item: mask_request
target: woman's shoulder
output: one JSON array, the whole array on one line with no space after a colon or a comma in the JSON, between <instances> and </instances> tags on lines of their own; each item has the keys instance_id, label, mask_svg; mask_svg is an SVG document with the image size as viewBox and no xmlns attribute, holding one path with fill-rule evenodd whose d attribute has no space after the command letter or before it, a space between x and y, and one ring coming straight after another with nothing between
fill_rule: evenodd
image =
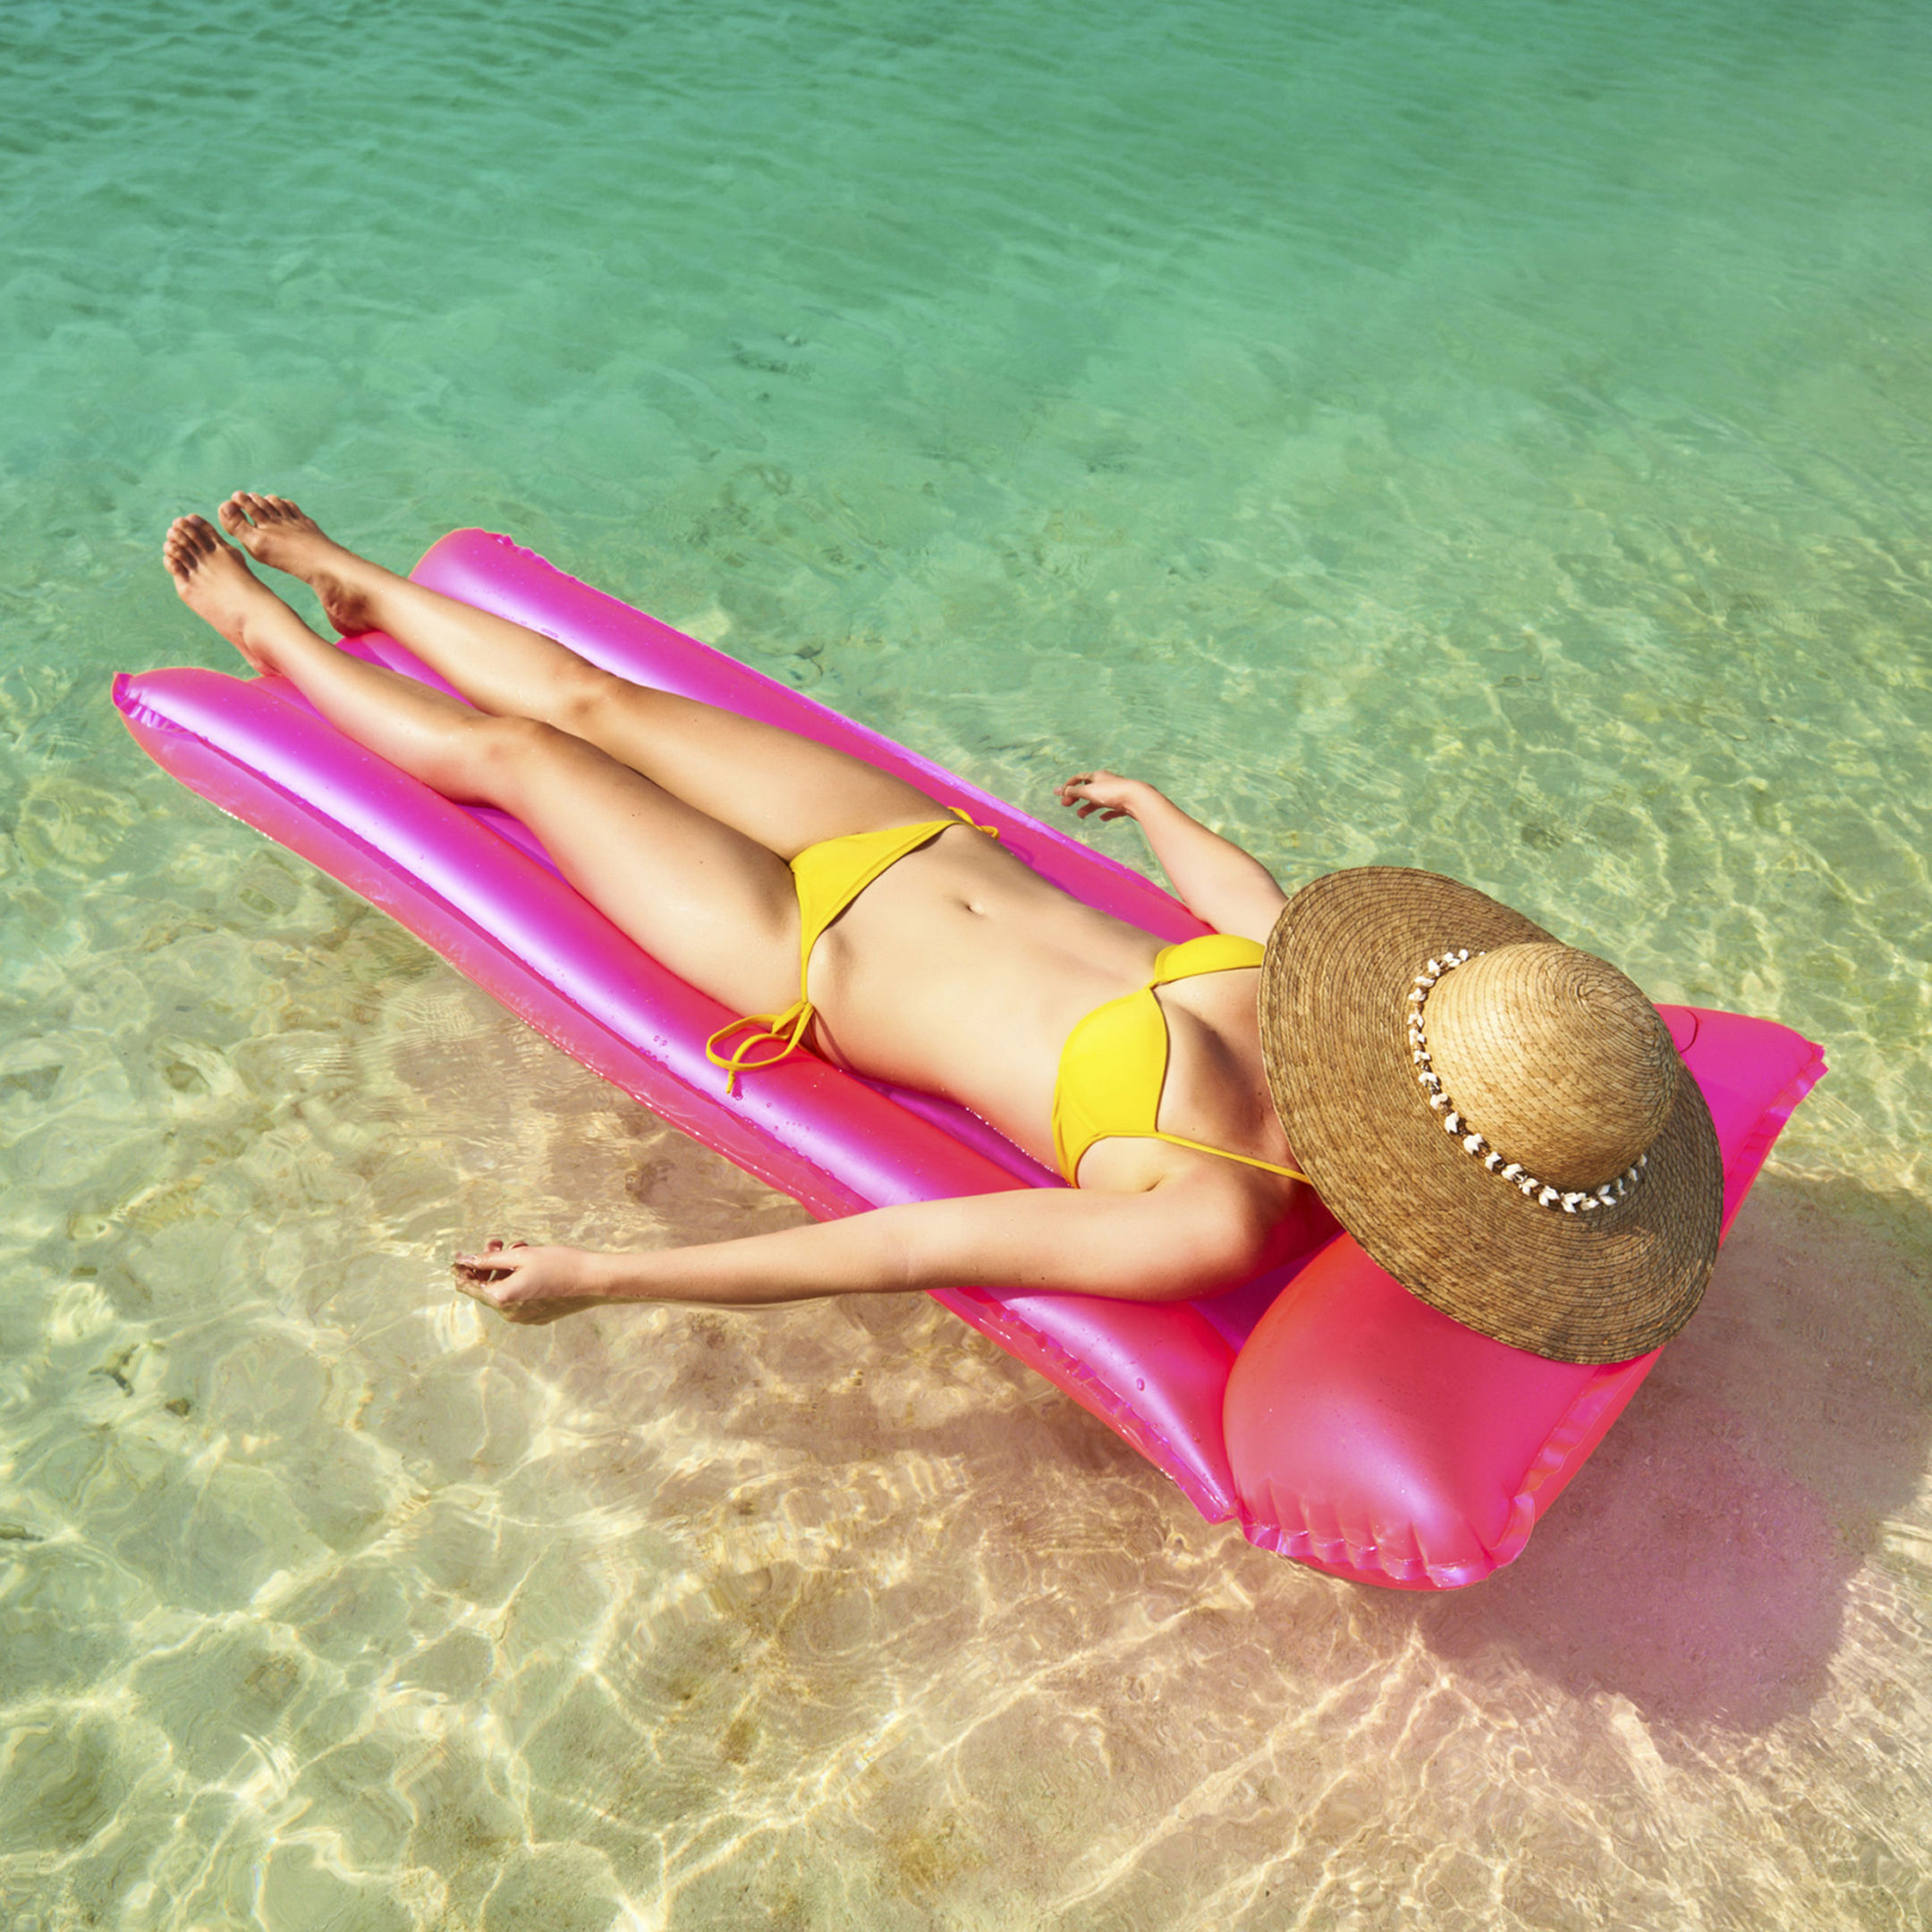
<instances>
[{"instance_id":1,"label":"woman's shoulder","mask_svg":"<svg viewBox=\"0 0 1932 1932\"><path fill-rule=\"evenodd\" d=\"M1283 1228L1300 1220L1313 1192L1306 1184L1204 1151L1156 1140L1137 1138L1097 1144L1082 1165L1081 1192L1134 1199L1136 1224L1167 1254L1184 1254L1190 1281L1210 1276L1229 1286L1273 1264L1283 1244ZM1214 1292L1196 1285L1190 1292Z\"/></svg>"}]
</instances>

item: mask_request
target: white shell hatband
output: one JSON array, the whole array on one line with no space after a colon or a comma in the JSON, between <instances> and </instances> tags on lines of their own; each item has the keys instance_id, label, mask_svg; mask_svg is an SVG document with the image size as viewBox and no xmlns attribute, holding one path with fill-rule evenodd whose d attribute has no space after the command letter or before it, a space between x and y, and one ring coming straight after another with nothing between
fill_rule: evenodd
<instances>
[{"instance_id":1,"label":"white shell hatband","mask_svg":"<svg viewBox=\"0 0 1932 1932\"><path fill-rule=\"evenodd\" d=\"M1408 1038L1418 1080L1428 1095L1429 1106L1442 1114L1444 1129L1487 1170L1545 1208L1570 1214L1593 1211L1622 1202L1638 1184L1648 1157L1641 1154L1632 1167L1591 1191L1562 1191L1545 1183L1496 1148L1460 1114L1432 1065L1426 1036L1424 1013L1430 992L1443 976L1473 957L1469 948L1461 948L1430 958L1416 976L1409 996Z\"/></svg>"}]
</instances>

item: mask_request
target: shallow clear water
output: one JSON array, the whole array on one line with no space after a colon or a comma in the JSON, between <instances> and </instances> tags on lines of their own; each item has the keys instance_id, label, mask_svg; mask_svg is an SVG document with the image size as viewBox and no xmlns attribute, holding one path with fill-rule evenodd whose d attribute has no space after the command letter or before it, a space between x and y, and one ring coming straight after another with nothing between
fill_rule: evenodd
<instances>
[{"instance_id":1,"label":"shallow clear water","mask_svg":"<svg viewBox=\"0 0 1932 1932\"><path fill-rule=\"evenodd\" d=\"M1932 1916L1932 1331L1926 1034L1932 241L1932 19L1909 4L1419 6L752 4L732 8L286 6L269 13L109 3L0 16L0 1899L10 1924L175 1928L1894 1926ZM1517 1566L1472 1593L1428 1601L1340 1586L1211 1530L1097 1425L926 1304L602 1318L513 1335L450 1302L441 1264L456 1241L510 1226L593 1241L704 1237L793 1213L558 1058L389 926L150 769L106 706L112 669L220 658L151 561L165 520L243 484L286 491L397 564L458 522L494 526L1024 801L1097 756L1145 774L1251 844L1292 883L1335 864L1411 860L1470 877L1671 996L1770 1013L1826 1041L1835 1072L1788 1133L1689 1330Z\"/></svg>"}]
</instances>

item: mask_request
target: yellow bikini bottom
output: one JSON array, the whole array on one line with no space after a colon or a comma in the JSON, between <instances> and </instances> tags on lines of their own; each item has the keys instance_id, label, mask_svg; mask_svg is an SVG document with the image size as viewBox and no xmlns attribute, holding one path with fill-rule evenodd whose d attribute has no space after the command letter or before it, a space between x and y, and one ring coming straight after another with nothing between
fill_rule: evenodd
<instances>
[{"instance_id":1,"label":"yellow bikini bottom","mask_svg":"<svg viewBox=\"0 0 1932 1932\"><path fill-rule=\"evenodd\" d=\"M823 841L801 850L791 862L801 909L801 996L784 1011L741 1017L715 1032L706 1043L707 1059L727 1072L726 1091L731 1094L741 1073L775 1065L801 1049L814 1011L808 989L810 954L818 938L865 889L890 868L961 821L996 839L996 828L978 825L963 809L954 807L952 818L913 825L891 826ZM722 1044L744 1029L752 1029L728 1053L719 1051Z\"/></svg>"}]
</instances>

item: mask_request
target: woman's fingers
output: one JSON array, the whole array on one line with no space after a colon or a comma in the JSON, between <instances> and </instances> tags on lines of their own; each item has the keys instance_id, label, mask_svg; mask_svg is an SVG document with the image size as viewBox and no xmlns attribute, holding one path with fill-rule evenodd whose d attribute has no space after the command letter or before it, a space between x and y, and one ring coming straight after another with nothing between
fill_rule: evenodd
<instances>
[{"instance_id":1,"label":"woman's fingers","mask_svg":"<svg viewBox=\"0 0 1932 1932\"><path fill-rule=\"evenodd\" d=\"M1097 812L1105 822L1132 814L1127 792L1131 782L1105 768L1071 775L1057 787L1057 795L1063 806L1074 809L1082 820Z\"/></svg>"},{"instance_id":2,"label":"woman's fingers","mask_svg":"<svg viewBox=\"0 0 1932 1932\"><path fill-rule=\"evenodd\" d=\"M454 1258L460 1262L467 1263L487 1259L491 1257L500 1255L506 1257L519 1250L530 1251L530 1244L521 1238L505 1244L501 1238L492 1237L486 1241L479 1254L463 1254Z\"/></svg>"},{"instance_id":3,"label":"woman's fingers","mask_svg":"<svg viewBox=\"0 0 1932 1932\"><path fill-rule=\"evenodd\" d=\"M539 1299L527 1301L518 1299L531 1284L519 1278L531 1272L526 1258L493 1241L480 1256L459 1257L454 1264L455 1285L460 1292L479 1302L513 1323L526 1324L549 1321L563 1310Z\"/></svg>"},{"instance_id":4,"label":"woman's fingers","mask_svg":"<svg viewBox=\"0 0 1932 1932\"><path fill-rule=\"evenodd\" d=\"M507 1249L500 1239L493 1238L485 1242L483 1250L477 1254L461 1254L453 1258L453 1267L459 1275L459 1285L468 1290L465 1275L479 1281L501 1282L512 1276L521 1265L515 1251L526 1249L528 1244L521 1241L513 1241Z\"/></svg>"},{"instance_id":5,"label":"woman's fingers","mask_svg":"<svg viewBox=\"0 0 1932 1932\"><path fill-rule=\"evenodd\" d=\"M520 1241L507 1246L493 1238L479 1253L457 1256L453 1262L456 1289L515 1324L541 1325L598 1304L601 1296L584 1292L586 1256L569 1248L530 1247Z\"/></svg>"}]
</instances>

